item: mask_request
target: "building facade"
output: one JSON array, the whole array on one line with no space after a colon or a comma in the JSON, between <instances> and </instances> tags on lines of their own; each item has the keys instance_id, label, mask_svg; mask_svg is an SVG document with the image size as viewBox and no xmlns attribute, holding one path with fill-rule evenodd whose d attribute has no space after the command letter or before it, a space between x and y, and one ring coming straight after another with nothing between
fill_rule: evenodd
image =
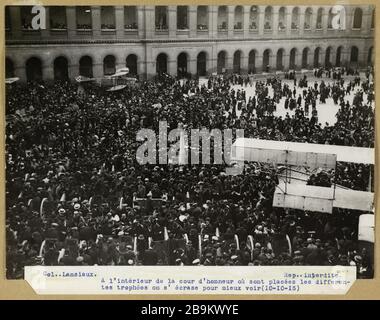
<instances>
[{"instance_id":1,"label":"building facade","mask_svg":"<svg viewBox=\"0 0 380 320\"><path fill-rule=\"evenodd\" d=\"M21 81L42 79L46 80L72 78L81 75L100 79L106 75L114 73L116 69L127 66L132 74L136 74L143 79L150 78L159 72L182 76L187 74L204 76L215 72L256 73L267 71L308 69L320 66L336 66L351 65L361 68L373 63L375 11L373 6L345 6L338 19L334 7L328 6L106 6L49 6L44 9L46 25L44 29L34 29L32 21L35 16L31 6L8 6L5 11L6 35L6 57L5 68L7 77L19 77Z\"/></svg>"}]
</instances>

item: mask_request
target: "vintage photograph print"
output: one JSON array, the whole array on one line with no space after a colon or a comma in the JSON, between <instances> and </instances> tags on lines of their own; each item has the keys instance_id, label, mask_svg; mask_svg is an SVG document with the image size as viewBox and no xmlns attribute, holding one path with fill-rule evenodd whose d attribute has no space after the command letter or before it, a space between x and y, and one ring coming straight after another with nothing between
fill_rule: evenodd
<instances>
[{"instance_id":1,"label":"vintage photograph print","mask_svg":"<svg viewBox=\"0 0 380 320\"><path fill-rule=\"evenodd\" d=\"M6 220L6 278L24 279L24 266L151 266L159 271L161 266L190 266L203 268L206 275L208 266L285 267L306 266L356 266L358 280L374 277L374 174L375 142L374 47L375 7L371 5L215 5L161 5L75 6L5 5L5 94Z\"/></svg>"}]
</instances>

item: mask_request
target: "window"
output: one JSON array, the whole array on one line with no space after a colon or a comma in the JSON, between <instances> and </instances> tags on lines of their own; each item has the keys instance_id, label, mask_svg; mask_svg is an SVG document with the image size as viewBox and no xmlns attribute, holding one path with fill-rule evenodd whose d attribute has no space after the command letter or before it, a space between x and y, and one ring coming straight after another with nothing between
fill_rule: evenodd
<instances>
[{"instance_id":1,"label":"window","mask_svg":"<svg viewBox=\"0 0 380 320\"><path fill-rule=\"evenodd\" d=\"M186 6L178 6L177 9L177 29L180 30L184 30L188 29L188 7Z\"/></svg>"},{"instance_id":2,"label":"window","mask_svg":"<svg viewBox=\"0 0 380 320\"><path fill-rule=\"evenodd\" d=\"M101 29L106 30L111 30L115 29L115 12L114 7L110 6L102 6L101 9Z\"/></svg>"},{"instance_id":3,"label":"window","mask_svg":"<svg viewBox=\"0 0 380 320\"><path fill-rule=\"evenodd\" d=\"M137 11L136 6L125 6L124 9L124 28L127 29L133 30L134 29L138 29L137 16Z\"/></svg>"},{"instance_id":4,"label":"window","mask_svg":"<svg viewBox=\"0 0 380 320\"><path fill-rule=\"evenodd\" d=\"M258 28L258 8L257 6L253 6L250 8L250 12L249 29L252 30L257 30Z\"/></svg>"},{"instance_id":5,"label":"window","mask_svg":"<svg viewBox=\"0 0 380 320\"><path fill-rule=\"evenodd\" d=\"M6 6L5 9L5 28L6 30L10 30L11 28L11 20L9 6Z\"/></svg>"},{"instance_id":6,"label":"window","mask_svg":"<svg viewBox=\"0 0 380 320\"><path fill-rule=\"evenodd\" d=\"M206 6L198 6L197 9L197 30L207 30L208 28L208 7Z\"/></svg>"},{"instance_id":7,"label":"window","mask_svg":"<svg viewBox=\"0 0 380 320\"><path fill-rule=\"evenodd\" d=\"M311 28L312 14L312 10L311 8L307 8L305 12L304 29L306 30L310 30Z\"/></svg>"},{"instance_id":8,"label":"window","mask_svg":"<svg viewBox=\"0 0 380 320\"><path fill-rule=\"evenodd\" d=\"M293 9L292 14L291 29L294 30L298 30L299 28L299 9L300 8L296 7L294 8Z\"/></svg>"},{"instance_id":9,"label":"window","mask_svg":"<svg viewBox=\"0 0 380 320\"><path fill-rule=\"evenodd\" d=\"M88 30L92 29L92 25L91 8L90 6L79 6L77 7L76 8L76 15L77 29Z\"/></svg>"},{"instance_id":10,"label":"window","mask_svg":"<svg viewBox=\"0 0 380 320\"><path fill-rule=\"evenodd\" d=\"M319 8L317 12L316 28L317 29L322 29L322 22L323 12L323 8Z\"/></svg>"},{"instance_id":11,"label":"window","mask_svg":"<svg viewBox=\"0 0 380 320\"><path fill-rule=\"evenodd\" d=\"M354 12L353 28L356 29L361 29L362 23L362 16L363 14L362 9L358 8L356 8Z\"/></svg>"},{"instance_id":12,"label":"window","mask_svg":"<svg viewBox=\"0 0 380 320\"><path fill-rule=\"evenodd\" d=\"M155 20L156 30L167 30L168 28L167 9L168 11L167 6L156 6L155 9Z\"/></svg>"},{"instance_id":13,"label":"window","mask_svg":"<svg viewBox=\"0 0 380 320\"><path fill-rule=\"evenodd\" d=\"M227 30L228 25L227 24L227 7L225 6L219 6L218 11L218 30Z\"/></svg>"},{"instance_id":14,"label":"window","mask_svg":"<svg viewBox=\"0 0 380 320\"><path fill-rule=\"evenodd\" d=\"M279 11L278 26L278 30L280 31L284 31L286 28L286 9L285 7L281 7Z\"/></svg>"},{"instance_id":15,"label":"window","mask_svg":"<svg viewBox=\"0 0 380 320\"><path fill-rule=\"evenodd\" d=\"M108 55L104 58L103 63L103 69L104 75L110 75L115 73L116 72L115 65L115 57L112 55Z\"/></svg>"},{"instance_id":16,"label":"window","mask_svg":"<svg viewBox=\"0 0 380 320\"><path fill-rule=\"evenodd\" d=\"M332 8L330 8L328 15L328 29L332 29L333 28L332 25L332 21L334 16L332 12Z\"/></svg>"},{"instance_id":17,"label":"window","mask_svg":"<svg viewBox=\"0 0 380 320\"><path fill-rule=\"evenodd\" d=\"M272 7L266 7L264 17L264 29L267 30L271 30L272 28L273 12Z\"/></svg>"},{"instance_id":18,"label":"window","mask_svg":"<svg viewBox=\"0 0 380 320\"><path fill-rule=\"evenodd\" d=\"M22 29L27 30L33 30L31 23L33 18L36 14L33 14L32 11L33 6L21 6L20 12L21 18L21 25Z\"/></svg>"},{"instance_id":19,"label":"window","mask_svg":"<svg viewBox=\"0 0 380 320\"><path fill-rule=\"evenodd\" d=\"M234 29L237 30L242 30L243 28L243 8L242 6L238 6L235 8L234 19Z\"/></svg>"},{"instance_id":20,"label":"window","mask_svg":"<svg viewBox=\"0 0 380 320\"><path fill-rule=\"evenodd\" d=\"M51 6L49 8L50 28L53 29L58 29L63 30L67 28L66 15L66 8L63 6Z\"/></svg>"}]
</instances>

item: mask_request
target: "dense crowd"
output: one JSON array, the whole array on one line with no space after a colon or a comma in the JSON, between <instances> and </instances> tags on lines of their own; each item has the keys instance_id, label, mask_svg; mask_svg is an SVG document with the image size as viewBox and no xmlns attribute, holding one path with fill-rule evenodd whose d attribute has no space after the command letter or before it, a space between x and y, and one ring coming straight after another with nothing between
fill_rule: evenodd
<instances>
[{"instance_id":1,"label":"dense crowd","mask_svg":"<svg viewBox=\"0 0 380 320\"><path fill-rule=\"evenodd\" d=\"M109 92L95 85L88 85L79 93L78 84L66 82L15 84L6 88L6 155L6 199L7 275L10 279L23 277L23 266L39 264L50 265L347 265L356 265L359 278L371 277L373 270L372 254L365 248L361 248L357 240L359 211L335 209L332 215L272 207L274 189L278 182L277 169L268 164L248 163L241 175L229 176L224 173L225 165L140 165L136 160L136 150L142 143L136 141L136 132L143 127L158 132L159 121L168 121L168 131L182 123L187 130L194 128L221 129L229 128L244 129L244 136L272 140L368 147L374 147L373 85L370 71L363 77L347 77L347 70L333 71L339 74L339 81L331 75L316 81L295 75L293 85L274 76L260 82L238 75L210 77L205 85L200 85L198 79L180 81L164 74L151 81L141 82L117 92ZM313 173L307 184L329 186L334 183L357 190L372 190L370 179L372 166L338 163L336 171ZM329 97L340 106L335 125L319 124L317 103L325 103ZM275 116L276 109L282 100L294 115ZM255 95L248 97L244 89L255 85ZM351 104L346 98L351 91L356 94Z\"/></svg>"}]
</instances>

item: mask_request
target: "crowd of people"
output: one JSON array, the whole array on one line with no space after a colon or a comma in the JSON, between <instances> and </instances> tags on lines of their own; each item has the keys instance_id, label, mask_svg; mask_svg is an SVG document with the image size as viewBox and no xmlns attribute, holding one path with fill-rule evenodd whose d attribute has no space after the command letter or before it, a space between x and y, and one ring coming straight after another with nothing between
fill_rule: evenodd
<instances>
[{"instance_id":1,"label":"crowd of people","mask_svg":"<svg viewBox=\"0 0 380 320\"><path fill-rule=\"evenodd\" d=\"M24 265L226 265L264 266L269 265L356 265L359 278L373 277L373 253L358 243L358 211L336 209L330 214L272 207L274 190L278 182L277 169L270 164L248 163L240 176L225 175L225 164L162 165L154 164L140 165L136 160L136 150L142 144L136 140L136 132L142 128L158 130L160 121L167 121L169 130L184 124L185 129L244 129L244 136L272 140L368 147L374 147L374 123L372 70L358 80L346 76L342 68L339 80L313 81L296 75L290 83L273 76L261 81L238 75L213 76L203 85L196 79L181 81L164 74L116 92L109 92L95 85L88 85L79 93L78 84L68 82L13 84L6 90L6 216L7 278L22 278ZM334 183L357 190L373 190L370 181L372 166L343 163L338 163L336 172L320 172L310 177L308 184L328 186ZM330 98L340 106L336 123L323 125L318 122L318 105ZM288 101L289 113L284 117L275 116L275 110L284 101ZM255 87L255 94L249 97L244 89L249 86ZM356 95L351 103L346 97L351 91Z\"/></svg>"}]
</instances>

